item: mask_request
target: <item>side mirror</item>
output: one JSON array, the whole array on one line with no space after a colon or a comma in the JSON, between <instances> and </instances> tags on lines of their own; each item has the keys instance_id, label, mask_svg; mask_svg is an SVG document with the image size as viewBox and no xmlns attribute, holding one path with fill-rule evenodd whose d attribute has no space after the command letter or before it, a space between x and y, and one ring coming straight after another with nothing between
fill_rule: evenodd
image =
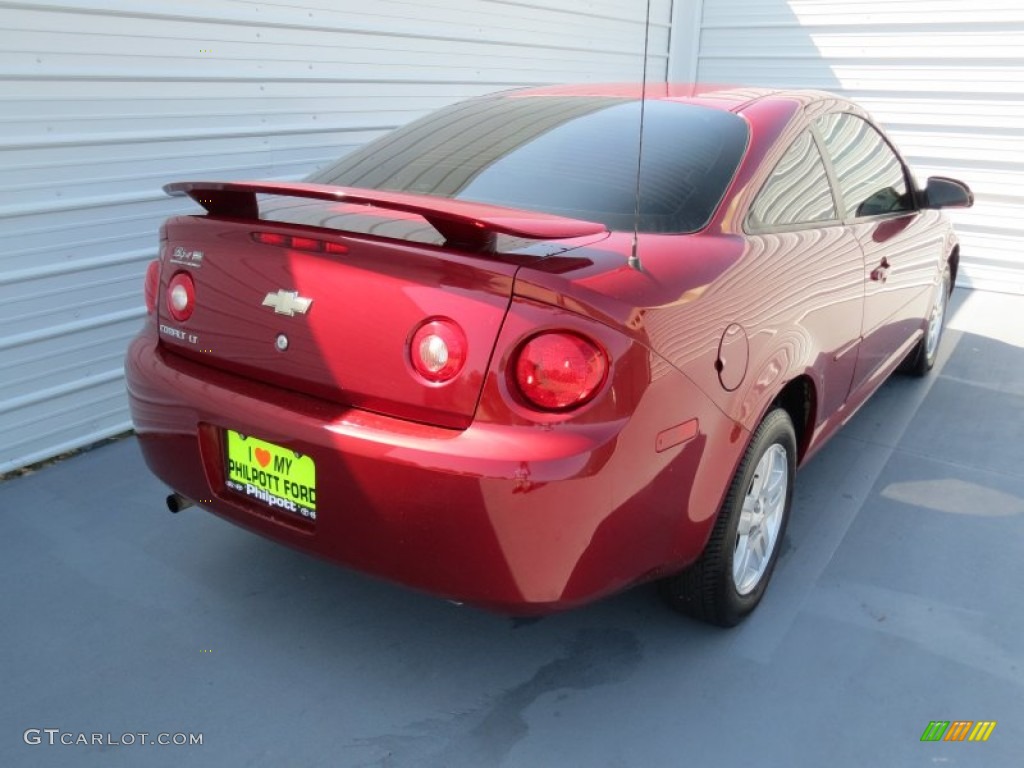
<instances>
[{"instance_id":1,"label":"side mirror","mask_svg":"<svg viewBox=\"0 0 1024 768\"><path fill-rule=\"evenodd\" d=\"M954 179L943 177L930 177L927 182L927 186L924 195L924 207L933 209L948 208L964 208L971 207L974 203L974 196L969 187L964 183Z\"/></svg>"}]
</instances>

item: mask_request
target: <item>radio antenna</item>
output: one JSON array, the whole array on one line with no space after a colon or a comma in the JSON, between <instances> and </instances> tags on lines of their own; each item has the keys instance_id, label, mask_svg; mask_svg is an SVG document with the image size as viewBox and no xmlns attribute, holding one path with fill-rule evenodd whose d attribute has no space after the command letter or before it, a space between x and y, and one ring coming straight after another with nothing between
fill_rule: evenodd
<instances>
[{"instance_id":1,"label":"radio antenna","mask_svg":"<svg viewBox=\"0 0 1024 768\"><path fill-rule=\"evenodd\" d=\"M632 241L631 254L627 262L630 267L638 271L642 271L638 250L638 237L640 209L641 174L642 162L644 123L649 43L651 0L647 0L646 9L643 60L640 105L640 117L635 199L634 231Z\"/></svg>"}]
</instances>

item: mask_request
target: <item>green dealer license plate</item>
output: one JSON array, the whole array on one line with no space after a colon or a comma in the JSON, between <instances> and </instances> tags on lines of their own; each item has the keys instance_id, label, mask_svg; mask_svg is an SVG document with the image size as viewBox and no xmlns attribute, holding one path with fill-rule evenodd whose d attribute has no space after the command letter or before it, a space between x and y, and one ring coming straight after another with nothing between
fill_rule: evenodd
<instances>
[{"instance_id":1,"label":"green dealer license plate","mask_svg":"<svg viewBox=\"0 0 1024 768\"><path fill-rule=\"evenodd\" d=\"M313 458L269 442L241 434L232 430L226 430L227 458L227 486L237 492L254 499L271 508L284 510L312 520L316 520L316 472Z\"/></svg>"}]
</instances>

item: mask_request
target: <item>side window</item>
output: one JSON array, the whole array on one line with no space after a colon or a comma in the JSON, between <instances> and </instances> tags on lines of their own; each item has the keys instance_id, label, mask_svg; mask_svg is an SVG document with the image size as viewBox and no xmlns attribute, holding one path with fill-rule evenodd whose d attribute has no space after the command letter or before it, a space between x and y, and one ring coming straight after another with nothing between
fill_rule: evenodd
<instances>
[{"instance_id":1,"label":"side window","mask_svg":"<svg viewBox=\"0 0 1024 768\"><path fill-rule=\"evenodd\" d=\"M903 166L898 157L874 127L859 117L849 114L832 114L819 119L816 124L822 135L826 150L833 164L839 187L844 200L845 212L848 217L864 217L914 210Z\"/></svg>"},{"instance_id":2,"label":"side window","mask_svg":"<svg viewBox=\"0 0 1024 768\"><path fill-rule=\"evenodd\" d=\"M785 153L760 191L751 206L747 221L748 227L755 230L837 220L836 209L823 161L810 131L805 131Z\"/></svg>"}]
</instances>

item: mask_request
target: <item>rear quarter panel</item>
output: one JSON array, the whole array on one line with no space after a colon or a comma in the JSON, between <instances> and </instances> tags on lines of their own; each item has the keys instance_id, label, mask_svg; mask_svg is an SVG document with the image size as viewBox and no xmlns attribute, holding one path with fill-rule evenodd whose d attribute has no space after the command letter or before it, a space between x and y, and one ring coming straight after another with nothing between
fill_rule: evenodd
<instances>
[{"instance_id":1,"label":"rear quarter panel","mask_svg":"<svg viewBox=\"0 0 1024 768\"><path fill-rule=\"evenodd\" d=\"M583 313L630 333L694 383L745 435L752 431L782 387L795 376L808 375L820 401L819 420L841 406L848 392L856 357L855 342L860 328L863 294L863 257L849 228L839 225L809 231L750 236L742 232L742 221L748 205L790 143L806 126L799 100L786 100L758 102L742 112L750 124L751 138L747 154L716 216L704 231L691 235L642 235L640 243L641 270L633 270L624 262L629 250L629 234L617 233L602 244L602 249L580 249L575 257L591 256L592 264L559 276L526 269L518 274L515 291ZM720 347L728 329L738 341L724 359L728 371L719 371ZM746 442L734 447L733 458L737 464Z\"/></svg>"}]
</instances>

